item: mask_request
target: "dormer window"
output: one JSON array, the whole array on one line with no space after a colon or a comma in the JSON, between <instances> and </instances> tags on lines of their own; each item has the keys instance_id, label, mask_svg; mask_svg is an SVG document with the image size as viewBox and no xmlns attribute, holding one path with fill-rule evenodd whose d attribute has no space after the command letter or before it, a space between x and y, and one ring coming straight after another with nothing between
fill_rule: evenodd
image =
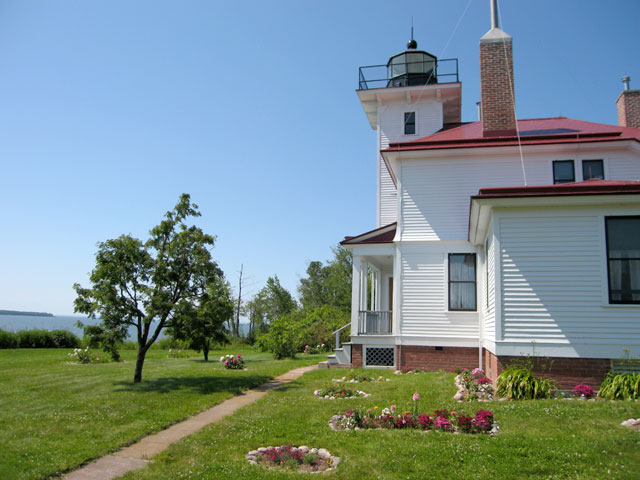
<instances>
[{"instance_id":1,"label":"dormer window","mask_svg":"<svg viewBox=\"0 0 640 480\"><path fill-rule=\"evenodd\" d=\"M604 180L604 175L603 160L582 160L583 180L596 179Z\"/></svg>"},{"instance_id":2,"label":"dormer window","mask_svg":"<svg viewBox=\"0 0 640 480\"><path fill-rule=\"evenodd\" d=\"M404 115L404 134L414 134L416 133L415 122L415 112L405 112Z\"/></svg>"},{"instance_id":3,"label":"dormer window","mask_svg":"<svg viewBox=\"0 0 640 480\"><path fill-rule=\"evenodd\" d=\"M561 161L553 161L553 183L556 184L568 183L575 182L575 177L574 160L563 160Z\"/></svg>"}]
</instances>

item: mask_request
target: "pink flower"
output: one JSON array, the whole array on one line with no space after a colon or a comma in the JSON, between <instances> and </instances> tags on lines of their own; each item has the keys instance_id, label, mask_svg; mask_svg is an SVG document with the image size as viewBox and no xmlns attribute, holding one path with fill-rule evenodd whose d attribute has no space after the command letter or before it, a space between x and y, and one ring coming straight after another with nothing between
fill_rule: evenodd
<instances>
[{"instance_id":1,"label":"pink flower","mask_svg":"<svg viewBox=\"0 0 640 480\"><path fill-rule=\"evenodd\" d=\"M473 376L474 377L478 378L477 377L485 375L484 374L484 370L481 368L476 368L471 372Z\"/></svg>"},{"instance_id":2,"label":"pink flower","mask_svg":"<svg viewBox=\"0 0 640 480\"><path fill-rule=\"evenodd\" d=\"M238 362L237 361L236 358L233 358L232 361L234 363Z\"/></svg>"},{"instance_id":3,"label":"pink flower","mask_svg":"<svg viewBox=\"0 0 640 480\"><path fill-rule=\"evenodd\" d=\"M227 360L225 360L224 363L225 366L229 364L229 361Z\"/></svg>"},{"instance_id":4,"label":"pink flower","mask_svg":"<svg viewBox=\"0 0 640 480\"><path fill-rule=\"evenodd\" d=\"M239 355L238 353L237 357L238 359L242 358L240 353Z\"/></svg>"},{"instance_id":5,"label":"pink flower","mask_svg":"<svg viewBox=\"0 0 640 480\"><path fill-rule=\"evenodd\" d=\"M412 397L413 402L414 401L418 401L420 398L420 397L419 393L414 393Z\"/></svg>"},{"instance_id":6,"label":"pink flower","mask_svg":"<svg viewBox=\"0 0 640 480\"><path fill-rule=\"evenodd\" d=\"M391 405L390 408L390 409L392 413L395 412L396 407L395 405Z\"/></svg>"}]
</instances>

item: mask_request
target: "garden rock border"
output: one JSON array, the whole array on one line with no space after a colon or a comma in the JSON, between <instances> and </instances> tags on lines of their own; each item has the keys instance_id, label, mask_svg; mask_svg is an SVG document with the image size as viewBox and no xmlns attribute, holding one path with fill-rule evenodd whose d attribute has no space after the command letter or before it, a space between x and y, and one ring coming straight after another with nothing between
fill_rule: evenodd
<instances>
[{"instance_id":1,"label":"garden rock border","mask_svg":"<svg viewBox=\"0 0 640 480\"><path fill-rule=\"evenodd\" d=\"M640 418L636 419L631 418L627 420L622 422L621 425L630 428L639 432L640 432Z\"/></svg>"},{"instance_id":2,"label":"garden rock border","mask_svg":"<svg viewBox=\"0 0 640 480\"><path fill-rule=\"evenodd\" d=\"M297 473L323 473L335 470L341 461L341 457L334 456L325 448L313 448L303 445L298 447L291 447L291 451L300 451L305 455L309 453L317 454L318 458L326 461L329 466L327 469L314 471L298 468ZM271 446L265 447L260 447L254 450L249 451L245 456L250 465L261 465L273 470L284 470L282 469L259 461L260 455L270 449L276 448L289 447L285 444L280 447L275 447Z\"/></svg>"},{"instance_id":3,"label":"garden rock border","mask_svg":"<svg viewBox=\"0 0 640 480\"><path fill-rule=\"evenodd\" d=\"M339 397L327 395L323 396L319 395L320 390L319 389L314 391L314 396L315 396L320 399L336 400L337 399L341 400L365 398L371 396L371 394L369 394L363 391L356 390L356 392L360 394L359 396Z\"/></svg>"},{"instance_id":4,"label":"garden rock border","mask_svg":"<svg viewBox=\"0 0 640 480\"><path fill-rule=\"evenodd\" d=\"M376 379L369 381L359 381L354 379L348 380L347 381L346 377L342 377L342 379L332 379L333 382L342 383L368 383L372 384L376 383L380 383L383 381L389 382L391 380L387 378L386 379L381 376L377 379Z\"/></svg>"}]
</instances>

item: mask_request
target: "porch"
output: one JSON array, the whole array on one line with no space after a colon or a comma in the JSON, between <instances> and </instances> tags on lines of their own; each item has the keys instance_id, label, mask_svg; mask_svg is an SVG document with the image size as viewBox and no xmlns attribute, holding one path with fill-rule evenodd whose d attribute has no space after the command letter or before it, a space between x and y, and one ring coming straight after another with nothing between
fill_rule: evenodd
<instances>
[{"instance_id":1,"label":"porch","mask_svg":"<svg viewBox=\"0 0 640 480\"><path fill-rule=\"evenodd\" d=\"M352 305L351 331L353 336L380 335L392 335L394 331L393 312L393 282L394 256L390 254L377 254L357 255L354 251L353 266Z\"/></svg>"}]
</instances>

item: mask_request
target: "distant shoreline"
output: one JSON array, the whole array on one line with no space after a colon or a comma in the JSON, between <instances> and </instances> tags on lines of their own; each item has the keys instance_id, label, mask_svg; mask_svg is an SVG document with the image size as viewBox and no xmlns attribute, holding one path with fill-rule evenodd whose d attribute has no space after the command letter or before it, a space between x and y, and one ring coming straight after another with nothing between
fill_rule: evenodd
<instances>
[{"instance_id":1,"label":"distant shoreline","mask_svg":"<svg viewBox=\"0 0 640 480\"><path fill-rule=\"evenodd\" d=\"M27 316L50 317L55 317L52 313L42 312L15 311L11 310L0 310L0 315L10 315Z\"/></svg>"}]
</instances>

